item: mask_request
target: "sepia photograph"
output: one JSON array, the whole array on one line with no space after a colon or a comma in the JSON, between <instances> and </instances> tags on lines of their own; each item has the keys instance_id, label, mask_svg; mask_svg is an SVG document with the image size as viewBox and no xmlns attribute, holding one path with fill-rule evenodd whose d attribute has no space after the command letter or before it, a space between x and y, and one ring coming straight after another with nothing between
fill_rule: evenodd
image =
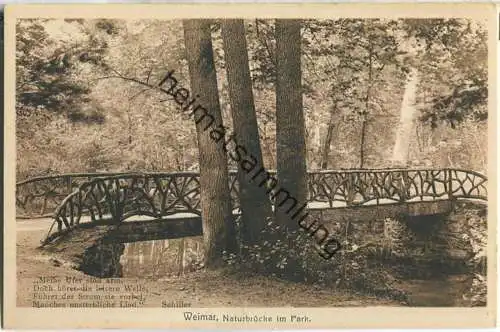
<instances>
[{"instance_id":1,"label":"sepia photograph","mask_svg":"<svg viewBox=\"0 0 500 332\"><path fill-rule=\"evenodd\" d=\"M15 65L10 104L5 108L12 120L12 169L15 197L7 237L13 235L14 299L16 309L76 309L102 313L112 309L160 308L175 311L179 322L224 326L293 326L303 328L321 325L317 317L304 310L277 313L245 311L249 308L375 308L491 308L490 285L495 285L493 239L488 201L495 197L490 146L494 91L491 87L492 56L490 16L480 15L413 17L407 15L334 15L308 16L280 17L276 11L260 16L220 15L141 18L128 9L129 17L113 16L113 7L105 7L109 12L78 17L78 13L24 17L19 10L6 13L13 49L5 51Z\"/></svg>"}]
</instances>

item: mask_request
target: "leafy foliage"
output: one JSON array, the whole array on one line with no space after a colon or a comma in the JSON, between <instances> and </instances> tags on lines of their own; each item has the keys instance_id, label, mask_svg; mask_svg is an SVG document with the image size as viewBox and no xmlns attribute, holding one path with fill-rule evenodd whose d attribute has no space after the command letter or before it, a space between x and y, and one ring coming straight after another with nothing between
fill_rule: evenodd
<instances>
[{"instance_id":1,"label":"leafy foliage","mask_svg":"<svg viewBox=\"0 0 500 332\"><path fill-rule=\"evenodd\" d=\"M175 70L175 75L183 86L189 86L181 22L177 21L142 20L19 20L17 28L17 90L16 105L20 168L31 175L49 172L108 170L185 170L198 168L194 126L188 118L181 115L173 99L131 82L114 77L117 72L124 76L152 83L158 82L169 68ZM302 39L302 68L308 168L317 168L320 163L329 123L333 124L329 168L351 168L359 165L362 124L367 135L364 143L365 167L386 167L390 159L407 72L411 68L416 68L421 78L417 91L418 107L423 122L416 125L418 132L410 133L410 161L437 167L462 166L480 171L486 171L486 159L481 154L485 148L486 136L484 120L487 116L487 62L486 33L480 21L456 19L444 20L382 20L336 19L336 20L303 20ZM269 168L276 168L274 70L275 53L274 20L246 20L246 31L256 109L265 165ZM227 83L219 25L214 24L212 34L224 122L231 125ZM86 157L80 157L70 141L74 136L81 137L79 146ZM72 156L65 162L60 161L60 155ZM454 131L448 130L446 123L454 125ZM372 59L372 78L368 76Z\"/></svg>"},{"instance_id":2,"label":"leafy foliage","mask_svg":"<svg viewBox=\"0 0 500 332\"><path fill-rule=\"evenodd\" d=\"M91 90L80 75L85 69L86 64L99 64L107 48L107 43L96 34L88 29L86 24L78 21L28 20L23 19L18 21L16 25L16 60L16 113L18 117L23 118L39 114L66 114L71 121L77 122L102 123L104 119L98 107L94 107L86 116L83 105L87 105L91 101L89 94ZM48 31L62 26L66 27L69 37L63 35L60 39L53 38ZM96 25L102 24L104 20L99 20Z\"/></svg>"},{"instance_id":3,"label":"leafy foliage","mask_svg":"<svg viewBox=\"0 0 500 332\"><path fill-rule=\"evenodd\" d=\"M325 260L319 255L313 241L307 233L301 230L295 231L289 231L283 226L278 224L273 220L269 219L266 227L262 232L263 241L259 245L248 246L240 240L240 255L224 253L225 260L228 265L238 270L257 272L295 281L319 284L329 287L337 287L346 288L378 295L392 297L404 300L404 295L393 288L394 278L385 270L377 267L378 263L367 259L367 253L366 248L346 239L342 239L343 250L339 251L331 260ZM349 223L343 223L344 231L349 227Z\"/></svg>"},{"instance_id":4,"label":"leafy foliage","mask_svg":"<svg viewBox=\"0 0 500 332\"><path fill-rule=\"evenodd\" d=\"M465 299L469 300L472 306L484 306L487 302L487 242L487 220L486 216L475 211L466 211L465 214L468 232L464 236L466 240L468 239L473 252L473 254L468 263L475 271L471 289L464 295Z\"/></svg>"},{"instance_id":5,"label":"leafy foliage","mask_svg":"<svg viewBox=\"0 0 500 332\"><path fill-rule=\"evenodd\" d=\"M425 95L422 101L424 105L422 119L435 127L443 121L455 127L457 123L463 122L469 119L484 121L487 117L487 99L488 95L487 82L487 33L483 26L477 22L460 19L431 19L427 20L404 20L408 38L414 39L417 46L416 56L414 64L425 77L433 81L433 84L427 84L421 87Z\"/></svg>"}]
</instances>

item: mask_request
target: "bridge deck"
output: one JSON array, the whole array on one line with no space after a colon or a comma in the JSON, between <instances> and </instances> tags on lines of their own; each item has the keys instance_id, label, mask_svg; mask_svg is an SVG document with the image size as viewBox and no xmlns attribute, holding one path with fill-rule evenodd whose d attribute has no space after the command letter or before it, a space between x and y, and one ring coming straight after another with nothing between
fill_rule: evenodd
<instances>
[{"instance_id":1,"label":"bridge deck","mask_svg":"<svg viewBox=\"0 0 500 332\"><path fill-rule=\"evenodd\" d=\"M451 200L426 200L402 203L386 202L380 204L364 205L357 207L349 207L342 205L331 207L327 204L319 202L309 204L310 218L321 219L328 229L329 223L338 220L350 219L358 221L368 221L378 218L395 218L402 215L412 216L441 214L451 212ZM178 213L159 219L147 216L135 215L119 223L116 228L104 241L127 243L133 242L180 238L185 237L202 235L202 220L200 216L193 213ZM19 230L47 229L54 224L54 219L48 218L20 221L17 226ZM112 215L107 215L98 221L92 221L90 216L82 216L81 223L70 229L88 229L100 225L108 225ZM64 229L59 232L49 234L43 243L48 243L71 230Z\"/></svg>"},{"instance_id":2,"label":"bridge deck","mask_svg":"<svg viewBox=\"0 0 500 332\"><path fill-rule=\"evenodd\" d=\"M335 201L331 203L327 202L309 202L307 206L309 210L324 209L328 209L345 208L349 206L345 202ZM180 212L161 218L164 220L171 220L198 217L200 216L194 213ZM393 204L400 204L393 200L387 199L380 199L378 202L375 200L364 203L363 206L369 206ZM131 222L152 220L156 220L158 218L142 215L135 215L126 219L124 222ZM422 199L416 198L406 201L408 203L426 201L424 202L442 201L447 200L447 195L444 195L444 197L440 199L433 199L429 197L425 197ZM79 223L85 223L92 222L90 215L82 215ZM103 214L102 219L108 220L112 218L112 214ZM237 215L241 213L239 209L233 210L233 214ZM44 219L53 221L53 218L38 218L40 219ZM32 221L34 219L27 219ZM22 218L17 220L23 220ZM274 206L272 208L274 211Z\"/></svg>"}]
</instances>

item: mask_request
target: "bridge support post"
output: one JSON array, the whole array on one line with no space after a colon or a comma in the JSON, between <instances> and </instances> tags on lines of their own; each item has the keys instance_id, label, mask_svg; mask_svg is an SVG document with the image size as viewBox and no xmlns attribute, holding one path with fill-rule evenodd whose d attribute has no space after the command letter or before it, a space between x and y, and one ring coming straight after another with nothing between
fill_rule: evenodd
<instances>
[{"instance_id":1,"label":"bridge support post","mask_svg":"<svg viewBox=\"0 0 500 332\"><path fill-rule=\"evenodd\" d=\"M346 184L346 206L349 207L353 205L353 203L355 195L354 187L355 179L355 173L352 173L348 174L348 180Z\"/></svg>"}]
</instances>

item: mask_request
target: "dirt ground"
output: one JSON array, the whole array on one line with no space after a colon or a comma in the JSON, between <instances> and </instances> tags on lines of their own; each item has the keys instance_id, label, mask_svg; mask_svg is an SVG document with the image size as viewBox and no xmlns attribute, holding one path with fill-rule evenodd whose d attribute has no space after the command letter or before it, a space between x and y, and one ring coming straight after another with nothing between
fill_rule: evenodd
<instances>
[{"instance_id":1,"label":"dirt ground","mask_svg":"<svg viewBox=\"0 0 500 332\"><path fill-rule=\"evenodd\" d=\"M150 307L170 306L215 307L240 307L244 306L267 307L277 306L290 307L326 307L349 306L399 306L404 305L397 301L326 289L313 285L307 285L259 276L244 277L232 274L228 275L219 271L212 271L202 270L175 277L171 277L154 280L134 278L123 278L115 281L122 285L140 285L140 290L134 292L137 298L141 297L144 301L134 303L139 306ZM37 248L47 229L37 221L22 221L18 223L17 240L17 276L18 280L17 295L17 306L34 306L34 290L38 285L41 276L48 277L56 276L61 282L56 285L68 285L65 281L66 277L76 280L82 279L78 285L91 283L97 279L86 275L72 268L72 264L50 256ZM113 293L116 299L123 295L125 299L131 292L122 289L108 293ZM85 292L86 297L96 299L95 295L103 296L104 292L94 290ZM60 302L62 292L46 292L46 294L57 294ZM107 280L99 279L100 285L107 286ZM40 294L40 288L36 293Z\"/></svg>"}]
</instances>

